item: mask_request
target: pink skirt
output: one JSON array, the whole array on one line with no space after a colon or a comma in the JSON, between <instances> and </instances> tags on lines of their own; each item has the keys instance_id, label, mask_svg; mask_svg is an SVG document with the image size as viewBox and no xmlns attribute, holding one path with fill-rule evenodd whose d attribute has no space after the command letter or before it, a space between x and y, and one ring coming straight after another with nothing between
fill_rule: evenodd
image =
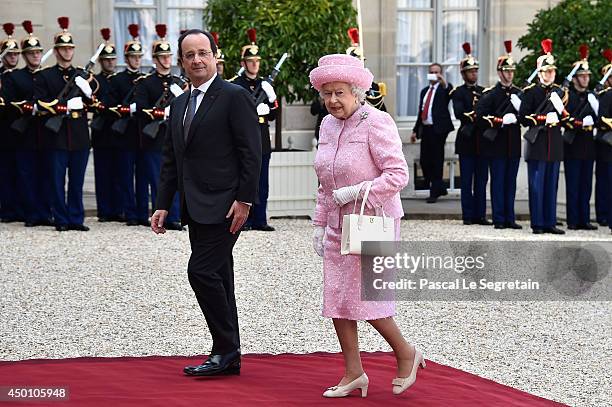
<instances>
[{"instance_id":1,"label":"pink skirt","mask_svg":"<svg viewBox=\"0 0 612 407\"><path fill-rule=\"evenodd\" d=\"M395 316L395 301L361 301L361 260L360 255L340 255L341 228L334 228L327 226L324 244L323 273L323 305L322 316L330 318L357 320L372 320ZM395 228L396 240L400 240L400 219L395 219Z\"/></svg>"}]
</instances>

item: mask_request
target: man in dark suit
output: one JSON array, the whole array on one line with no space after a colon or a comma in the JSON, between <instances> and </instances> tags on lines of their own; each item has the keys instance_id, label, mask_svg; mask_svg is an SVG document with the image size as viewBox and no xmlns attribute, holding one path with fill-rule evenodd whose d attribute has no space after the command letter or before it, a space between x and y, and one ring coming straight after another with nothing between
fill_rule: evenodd
<instances>
[{"instance_id":1,"label":"man in dark suit","mask_svg":"<svg viewBox=\"0 0 612 407\"><path fill-rule=\"evenodd\" d=\"M237 312L234 293L234 280L232 251L241 227L247 219L250 207L256 200L261 162L261 145L256 108L248 92L239 86L225 82L217 75L215 54L217 49L211 34L194 28L182 34L178 41L178 58L191 82L190 89L172 102L165 139L156 210L151 219L151 228L157 234L166 232L163 226L176 191L180 193L182 223L188 225L192 253L188 264L188 277L211 333L213 343L210 357L201 365L184 367L185 374L193 376L206 376L240 374L240 344Z\"/></svg>"},{"instance_id":2,"label":"man in dark suit","mask_svg":"<svg viewBox=\"0 0 612 407\"><path fill-rule=\"evenodd\" d=\"M452 88L452 84L446 82L441 73L442 69L440 64L434 63L429 66L430 85L421 91L417 120L414 127L411 140L414 144L417 138L421 140L420 161L426 183L430 189L430 195L426 202L435 203L438 197L448 194L442 180L445 142L449 133L454 130L448 107L450 100L450 92Z\"/></svg>"}]
</instances>

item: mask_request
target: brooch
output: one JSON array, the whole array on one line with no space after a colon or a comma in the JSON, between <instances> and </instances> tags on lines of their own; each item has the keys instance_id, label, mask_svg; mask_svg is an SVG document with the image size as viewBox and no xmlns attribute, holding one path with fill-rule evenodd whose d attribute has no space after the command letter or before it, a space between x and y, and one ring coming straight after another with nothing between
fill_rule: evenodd
<instances>
[{"instance_id":1,"label":"brooch","mask_svg":"<svg viewBox=\"0 0 612 407\"><path fill-rule=\"evenodd\" d=\"M364 111L360 113L360 120L357 124L356 126L357 126L364 120L368 117L368 112L366 111Z\"/></svg>"}]
</instances>

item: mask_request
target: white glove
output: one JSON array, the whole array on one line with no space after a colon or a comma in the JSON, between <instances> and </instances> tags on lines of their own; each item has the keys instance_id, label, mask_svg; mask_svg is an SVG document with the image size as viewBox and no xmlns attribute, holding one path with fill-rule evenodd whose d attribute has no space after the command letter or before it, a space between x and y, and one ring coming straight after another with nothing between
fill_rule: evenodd
<instances>
[{"instance_id":1,"label":"white glove","mask_svg":"<svg viewBox=\"0 0 612 407\"><path fill-rule=\"evenodd\" d=\"M174 83L170 86L170 90L172 94L176 97L177 97L181 95L184 93L184 90L179 86L175 83Z\"/></svg>"},{"instance_id":2,"label":"white glove","mask_svg":"<svg viewBox=\"0 0 612 407\"><path fill-rule=\"evenodd\" d=\"M520 97L516 94L511 94L510 99L511 102L514 108L517 112L519 112L521 104L522 103Z\"/></svg>"},{"instance_id":3,"label":"white glove","mask_svg":"<svg viewBox=\"0 0 612 407\"><path fill-rule=\"evenodd\" d=\"M33 105L32 116L35 116L37 114L38 110L37 103L34 103Z\"/></svg>"},{"instance_id":4,"label":"white glove","mask_svg":"<svg viewBox=\"0 0 612 407\"><path fill-rule=\"evenodd\" d=\"M315 229L313 235L313 246L316 253L321 257L323 257L324 251L324 247L323 245L325 233L325 228L321 226L315 226Z\"/></svg>"},{"instance_id":5,"label":"white glove","mask_svg":"<svg viewBox=\"0 0 612 407\"><path fill-rule=\"evenodd\" d=\"M350 202L357 200L360 191L363 183L360 184L344 187L332 191L333 200L338 206L342 206Z\"/></svg>"},{"instance_id":6,"label":"white glove","mask_svg":"<svg viewBox=\"0 0 612 407\"><path fill-rule=\"evenodd\" d=\"M582 121L582 127L587 127L595 125L593 117L591 115L587 115L589 116L584 117Z\"/></svg>"},{"instance_id":7,"label":"white glove","mask_svg":"<svg viewBox=\"0 0 612 407\"><path fill-rule=\"evenodd\" d=\"M135 102L134 102L129 105L129 111L131 117L136 111L137 109L137 106Z\"/></svg>"},{"instance_id":8,"label":"white glove","mask_svg":"<svg viewBox=\"0 0 612 407\"><path fill-rule=\"evenodd\" d=\"M80 76L75 77L75 84L79 87L82 92L87 98L91 98L92 94L92 90L87 80L86 80Z\"/></svg>"},{"instance_id":9,"label":"white glove","mask_svg":"<svg viewBox=\"0 0 612 407\"><path fill-rule=\"evenodd\" d=\"M512 124L517 123L517 119L515 114L512 113L508 113L504 115L502 119L502 124L504 125L508 125Z\"/></svg>"},{"instance_id":10,"label":"white glove","mask_svg":"<svg viewBox=\"0 0 612 407\"><path fill-rule=\"evenodd\" d=\"M559 121L558 116L556 112L548 112L546 116L546 124L557 124Z\"/></svg>"},{"instance_id":11,"label":"white glove","mask_svg":"<svg viewBox=\"0 0 612 407\"><path fill-rule=\"evenodd\" d=\"M164 110L164 120L168 118L170 115L170 106L167 106Z\"/></svg>"},{"instance_id":12,"label":"white glove","mask_svg":"<svg viewBox=\"0 0 612 407\"><path fill-rule=\"evenodd\" d=\"M75 97L68 100L67 103L67 110L69 111L78 110L82 110L84 107L82 100L83 99L79 96L80 97Z\"/></svg>"},{"instance_id":13,"label":"white glove","mask_svg":"<svg viewBox=\"0 0 612 407\"><path fill-rule=\"evenodd\" d=\"M552 92L549 98L555 109L559 114L562 114L564 110L564 105L558 94L556 92Z\"/></svg>"},{"instance_id":14,"label":"white glove","mask_svg":"<svg viewBox=\"0 0 612 407\"><path fill-rule=\"evenodd\" d=\"M276 95L274 90L270 83L265 80L262 80L261 85L261 87L268 97L268 102L272 103L277 99L277 95Z\"/></svg>"},{"instance_id":15,"label":"white glove","mask_svg":"<svg viewBox=\"0 0 612 407\"><path fill-rule=\"evenodd\" d=\"M264 116L269 114L270 113L270 109L268 105L265 103L260 103L257 107L257 112L259 116Z\"/></svg>"},{"instance_id":16,"label":"white glove","mask_svg":"<svg viewBox=\"0 0 612 407\"><path fill-rule=\"evenodd\" d=\"M595 115L599 115L599 102L597 98L593 93L589 93L587 98L588 98L589 103L591 106L595 114Z\"/></svg>"}]
</instances>

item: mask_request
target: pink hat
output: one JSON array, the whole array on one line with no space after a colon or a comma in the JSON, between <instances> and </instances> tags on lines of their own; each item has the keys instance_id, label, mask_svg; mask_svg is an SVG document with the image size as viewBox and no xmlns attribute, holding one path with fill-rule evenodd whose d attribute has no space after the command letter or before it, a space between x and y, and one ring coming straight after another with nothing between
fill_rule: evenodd
<instances>
[{"instance_id":1,"label":"pink hat","mask_svg":"<svg viewBox=\"0 0 612 407\"><path fill-rule=\"evenodd\" d=\"M324 84L332 82L345 82L366 90L369 90L372 84L373 74L366 68L361 60L352 56L344 54L332 54L321 57L318 62L318 67L314 68L310 73L310 81L314 88L319 91Z\"/></svg>"}]
</instances>

